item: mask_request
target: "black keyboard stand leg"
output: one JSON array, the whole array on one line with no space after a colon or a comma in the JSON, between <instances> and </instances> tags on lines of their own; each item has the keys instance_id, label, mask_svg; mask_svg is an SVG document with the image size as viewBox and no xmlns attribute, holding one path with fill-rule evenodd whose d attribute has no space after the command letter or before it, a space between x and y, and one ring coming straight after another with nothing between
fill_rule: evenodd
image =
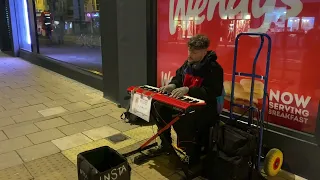
<instances>
[{"instance_id":1,"label":"black keyboard stand leg","mask_svg":"<svg viewBox=\"0 0 320 180\"><path fill-rule=\"evenodd\" d=\"M155 157L157 157L151 154L149 154L141 153L141 154L135 157L133 162L138 165L140 165L146 162Z\"/></svg>"},{"instance_id":2,"label":"black keyboard stand leg","mask_svg":"<svg viewBox=\"0 0 320 180\"><path fill-rule=\"evenodd\" d=\"M166 154L167 153L149 153L151 152L146 153L140 152L142 153L134 158L134 163L140 165L138 164L142 164L153 158ZM157 142L153 144L157 144L152 147L154 147L159 146ZM152 148L148 148L149 151ZM168 153L170 153L169 151Z\"/></svg>"},{"instance_id":3,"label":"black keyboard stand leg","mask_svg":"<svg viewBox=\"0 0 320 180\"><path fill-rule=\"evenodd\" d=\"M140 153L140 154L133 158L133 162L138 165L143 164L145 162L146 162L152 158L157 157L155 156L150 155L152 154L147 154L141 151L146 150L148 150L159 145L158 144L156 141L155 143L151 144L144 149L142 150L140 150L135 153L132 154L135 154Z\"/></svg>"}]
</instances>

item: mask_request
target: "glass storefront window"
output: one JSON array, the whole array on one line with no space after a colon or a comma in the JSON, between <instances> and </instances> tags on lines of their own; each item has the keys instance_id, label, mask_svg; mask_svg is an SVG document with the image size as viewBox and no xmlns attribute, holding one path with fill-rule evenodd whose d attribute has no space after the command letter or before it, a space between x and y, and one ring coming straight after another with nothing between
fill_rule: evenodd
<instances>
[{"instance_id":1,"label":"glass storefront window","mask_svg":"<svg viewBox=\"0 0 320 180\"><path fill-rule=\"evenodd\" d=\"M36 20L39 43L39 53L59 61L74 65L83 69L99 74L102 72L101 41L100 33L99 0L72 0L68 1L46 0L38 0L35 2L36 6Z\"/></svg>"}]
</instances>

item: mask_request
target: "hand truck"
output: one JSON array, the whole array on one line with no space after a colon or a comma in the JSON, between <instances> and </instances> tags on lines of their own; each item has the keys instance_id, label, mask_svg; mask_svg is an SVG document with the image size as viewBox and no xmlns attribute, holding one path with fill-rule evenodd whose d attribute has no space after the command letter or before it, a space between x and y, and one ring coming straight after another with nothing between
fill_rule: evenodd
<instances>
[{"instance_id":1,"label":"hand truck","mask_svg":"<svg viewBox=\"0 0 320 180\"><path fill-rule=\"evenodd\" d=\"M247 109L248 113L248 126L251 127L253 123L253 118L255 111L259 114L257 121L259 122L257 126L259 130L257 162L256 161L255 167L260 173L263 141L264 121L268 95L268 83L271 54L272 41L270 36L265 33L241 33L236 36L235 43L234 56L232 78L232 83L230 101L230 121L236 121L236 118L233 112L233 107L237 106L241 108ZM237 62L239 39L243 36L256 36L260 38L260 45L254 59L252 66L252 73L239 72L236 70L237 66ZM234 103L234 92L236 76L240 76L247 77L251 78L251 82L250 97L249 106L245 105L239 104ZM277 175L281 168L283 161L283 155L281 151L274 148L269 151L265 158L264 163L264 171L267 176L273 176ZM254 83L256 78L264 81L263 97L262 102L262 106L261 110L255 107L253 103ZM266 69L264 75L257 75L256 70L257 62L264 44L265 38L268 40L267 48Z\"/></svg>"}]
</instances>

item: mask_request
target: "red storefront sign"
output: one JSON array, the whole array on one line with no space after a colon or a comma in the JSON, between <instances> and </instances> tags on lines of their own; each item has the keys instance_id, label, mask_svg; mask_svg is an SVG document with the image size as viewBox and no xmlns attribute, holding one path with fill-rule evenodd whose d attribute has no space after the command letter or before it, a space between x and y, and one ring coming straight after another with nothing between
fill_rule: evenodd
<instances>
[{"instance_id":1,"label":"red storefront sign","mask_svg":"<svg viewBox=\"0 0 320 180\"><path fill-rule=\"evenodd\" d=\"M320 49L320 3L314 3L301 0L160 0L158 4L157 68L158 86L169 82L176 69L180 67L187 57L187 48L186 44L189 38L196 34L205 34L211 39L210 49L215 50L218 56L218 61L224 69L225 77L225 87L227 91L231 77L234 49L234 39L239 32L261 32L268 33L272 39L272 50L268 89L269 97L268 122L280 125L289 128L310 133L315 133L316 121L320 96L320 77L319 73L320 61L319 57ZM251 73L253 60L260 42L259 38L249 37L241 37L239 45L237 71ZM257 65L257 74L263 75L265 71L266 47L264 47ZM248 84L240 76L237 80L239 96L247 92ZM255 89L257 106L261 106L261 88L265 85L261 84ZM229 108L227 102L225 108Z\"/></svg>"}]
</instances>

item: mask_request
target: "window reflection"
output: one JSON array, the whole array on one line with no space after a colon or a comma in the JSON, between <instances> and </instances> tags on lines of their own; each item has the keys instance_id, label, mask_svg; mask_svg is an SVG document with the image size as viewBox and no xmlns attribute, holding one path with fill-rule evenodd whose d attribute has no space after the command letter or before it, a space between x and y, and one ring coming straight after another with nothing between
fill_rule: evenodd
<instances>
[{"instance_id":1,"label":"window reflection","mask_svg":"<svg viewBox=\"0 0 320 180\"><path fill-rule=\"evenodd\" d=\"M200 32L200 26L198 26L196 25L197 17L189 17L189 19L182 19L178 17L175 17L175 21L174 21L177 28L177 34L175 38L177 39L175 40L182 40L190 38L196 34Z\"/></svg>"},{"instance_id":2,"label":"window reflection","mask_svg":"<svg viewBox=\"0 0 320 180\"><path fill-rule=\"evenodd\" d=\"M295 32L299 30L300 22L301 22L299 17L290 17L288 21L287 30L293 32Z\"/></svg>"},{"instance_id":3,"label":"window reflection","mask_svg":"<svg viewBox=\"0 0 320 180\"><path fill-rule=\"evenodd\" d=\"M275 10L271 12L266 13L266 17L271 24L269 29L269 33L282 32L285 30L286 12L287 14L286 9L285 7L277 7L279 8L275 8Z\"/></svg>"},{"instance_id":4,"label":"window reflection","mask_svg":"<svg viewBox=\"0 0 320 180\"><path fill-rule=\"evenodd\" d=\"M35 0L36 11L36 20L39 43L39 53L59 61L65 62L93 72L101 72L101 68L102 60L100 46L101 48L100 27L99 0Z\"/></svg>"},{"instance_id":5,"label":"window reflection","mask_svg":"<svg viewBox=\"0 0 320 180\"><path fill-rule=\"evenodd\" d=\"M222 42L229 43L234 41L237 35L237 34L248 31L250 27L250 23L251 15L247 13L245 14L240 13L235 16L230 16L228 17L230 18L221 20L220 27L221 27L222 33L220 35L220 42ZM227 31L225 32L222 31ZM223 36L226 35L225 37Z\"/></svg>"},{"instance_id":6,"label":"window reflection","mask_svg":"<svg viewBox=\"0 0 320 180\"><path fill-rule=\"evenodd\" d=\"M313 17L302 17L302 19L301 28L306 32L313 28L314 26L314 22L315 18Z\"/></svg>"}]
</instances>

